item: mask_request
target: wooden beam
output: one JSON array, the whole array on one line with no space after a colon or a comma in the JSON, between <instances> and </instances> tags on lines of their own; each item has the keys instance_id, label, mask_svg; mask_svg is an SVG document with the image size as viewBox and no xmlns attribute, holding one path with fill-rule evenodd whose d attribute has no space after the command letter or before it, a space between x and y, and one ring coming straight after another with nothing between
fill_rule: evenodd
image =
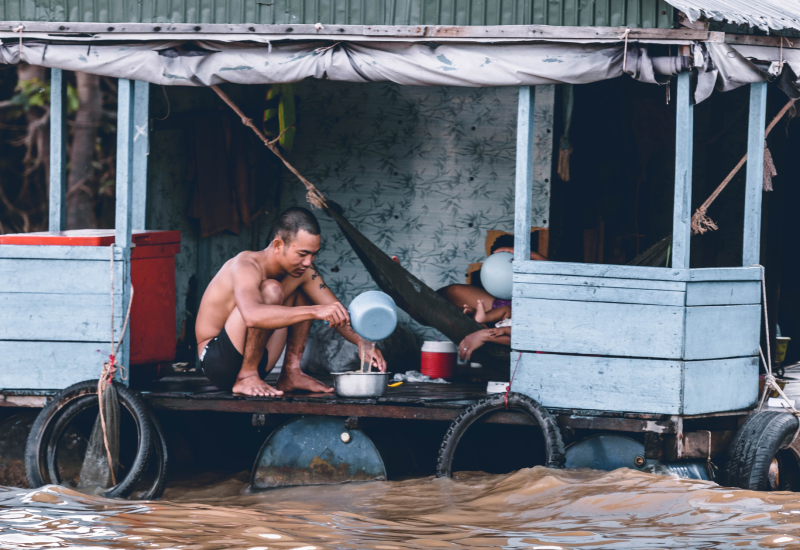
<instances>
[{"instance_id":1,"label":"wooden beam","mask_svg":"<svg viewBox=\"0 0 800 550\"><path fill-rule=\"evenodd\" d=\"M669 461L684 459L701 459L716 458L727 454L735 432L731 430L711 431L702 430L684 433L682 440L682 449L678 455L678 438L674 435L666 435L665 440L664 458Z\"/></svg>"},{"instance_id":2,"label":"wooden beam","mask_svg":"<svg viewBox=\"0 0 800 550\"><path fill-rule=\"evenodd\" d=\"M767 88L767 82L757 82L750 85L750 99L747 148L746 181L743 244L743 266L747 266L760 264L761 212L763 185L763 164L765 141L764 135L766 120Z\"/></svg>"},{"instance_id":3,"label":"wooden beam","mask_svg":"<svg viewBox=\"0 0 800 550\"><path fill-rule=\"evenodd\" d=\"M673 214L672 267L676 269L688 269L690 265L691 211L692 181L693 131L693 108L690 83L691 79L691 72L683 72L678 75L677 84L677 96L675 169Z\"/></svg>"},{"instance_id":4,"label":"wooden beam","mask_svg":"<svg viewBox=\"0 0 800 550\"><path fill-rule=\"evenodd\" d=\"M737 45L764 46L769 47L789 49L800 49L800 39L796 38L789 38L777 36L765 36L749 35L729 34L725 33L724 42L728 44Z\"/></svg>"},{"instance_id":5,"label":"wooden beam","mask_svg":"<svg viewBox=\"0 0 800 550\"><path fill-rule=\"evenodd\" d=\"M66 155L67 142L65 121L67 112L67 86L61 69L52 69L50 87L50 162L49 185L49 231L62 231L66 229L66 188L67 184L66 169L67 162Z\"/></svg>"},{"instance_id":6,"label":"wooden beam","mask_svg":"<svg viewBox=\"0 0 800 550\"><path fill-rule=\"evenodd\" d=\"M629 28L623 27L561 26L547 25L444 26L406 25L344 25L326 24L319 28L312 24L282 24L272 25L250 24L134 23L98 23L19 21L2 21L0 25L0 35L19 38L12 30L22 25L27 35L34 33L48 33L50 39L88 38L99 33L105 36L132 34L151 35L153 38L177 34L188 34L198 39L211 34L234 34L246 36L266 35L305 39L309 37L332 40L351 39L364 36L375 37L397 37L412 40L444 40L463 41L467 39L581 39L618 40ZM724 34L695 29L630 28L629 39L665 40L670 41L724 41Z\"/></svg>"},{"instance_id":7,"label":"wooden beam","mask_svg":"<svg viewBox=\"0 0 800 550\"><path fill-rule=\"evenodd\" d=\"M535 96L531 86L521 86L519 90L517 127L516 160L515 187L514 260L518 263L525 261L530 261L530 238L532 199L533 165L533 144Z\"/></svg>"},{"instance_id":8,"label":"wooden beam","mask_svg":"<svg viewBox=\"0 0 800 550\"><path fill-rule=\"evenodd\" d=\"M132 230L146 230L147 170L148 166L149 144L149 82L135 81L134 86L133 145L132 208Z\"/></svg>"}]
</instances>

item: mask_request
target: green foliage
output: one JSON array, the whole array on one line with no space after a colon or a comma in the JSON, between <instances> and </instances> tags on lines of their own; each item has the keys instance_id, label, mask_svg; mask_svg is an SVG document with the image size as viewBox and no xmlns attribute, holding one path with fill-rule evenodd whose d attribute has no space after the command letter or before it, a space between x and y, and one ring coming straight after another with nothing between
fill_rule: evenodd
<instances>
[{"instance_id":1,"label":"green foliage","mask_svg":"<svg viewBox=\"0 0 800 550\"><path fill-rule=\"evenodd\" d=\"M50 102L50 87L49 83L43 83L37 78L27 80L20 80L15 88L15 93L10 100L13 104L17 105L27 112L31 107L43 107Z\"/></svg>"},{"instance_id":2,"label":"green foliage","mask_svg":"<svg viewBox=\"0 0 800 550\"><path fill-rule=\"evenodd\" d=\"M73 113L78 111L80 104L78 96L77 89L70 83L68 83L67 90L67 109L69 113Z\"/></svg>"},{"instance_id":3,"label":"green foliage","mask_svg":"<svg viewBox=\"0 0 800 550\"><path fill-rule=\"evenodd\" d=\"M21 108L26 112L33 107L43 108L50 103L50 86L49 82L43 83L37 78L19 81L15 88L15 92L10 101ZM72 84L68 84L67 91L67 108L70 113L78 111L79 103L77 91Z\"/></svg>"}]
</instances>

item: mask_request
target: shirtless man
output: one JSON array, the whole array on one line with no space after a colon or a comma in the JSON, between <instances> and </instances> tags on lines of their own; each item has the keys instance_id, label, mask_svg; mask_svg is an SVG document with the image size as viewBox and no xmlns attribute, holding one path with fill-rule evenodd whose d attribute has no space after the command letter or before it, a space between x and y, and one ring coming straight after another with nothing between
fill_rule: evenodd
<instances>
[{"instance_id":1,"label":"shirtless man","mask_svg":"<svg viewBox=\"0 0 800 550\"><path fill-rule=\"evenodd\" d=\"M300 362L313 320L322 320L338 330L343 337L361 348L361 338L351 329L348 312L323 281L313 262L320 249L320 227L314 215L304 208L289 208L279 215L272 229L265 249L257 252L245 251L226 262L210 283L203 296L197 316L196 333L201 366L208 379L220 389L251 396L279 396L288 391L330 392L334 390L300 371ZM285 345L286 349L284 365L275 389L262 381L276 363ZM383 373L387 364L377 348L374 353L373 364Z\"/></svg>"}]
</instances>

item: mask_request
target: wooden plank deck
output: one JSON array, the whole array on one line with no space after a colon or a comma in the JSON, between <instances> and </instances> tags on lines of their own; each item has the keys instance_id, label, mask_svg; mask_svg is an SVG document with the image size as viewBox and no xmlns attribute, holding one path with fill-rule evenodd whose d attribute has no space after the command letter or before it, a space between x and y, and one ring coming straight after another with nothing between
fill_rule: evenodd
<instances>
[{"instance_id":1,"label":"wooden plank deck","mask_svg":"<svg viewBox=\"0 0 800 550\"><path fill-rule=\"evenodd\" d=\"M145 387L133 385L151 407L158 410L238 412L250 414L315 415L451 422L468 406L487 396L484 384L460 382L450 384L406 383L394 388L389 388L386 397L360 399L340 398L333 394L294 394L276 398L239 396L217 390L201 375L189 373L165 377ZM548 407L560 427L575 430L588 430L672 434L678 432L679 416L664 414L654 414ZM22 406L41 407L57 390L0 390L0 406ZM482 421L489 423L517 425L534 425L524 413L499 411ZM745 416L750 411L731 411L721 416ZM698 418L720 416L711 414L694 416ZM274 384L276 380L274 376L267 381ZM321 377L328 384L332 380Z\"/></svg>"}]
</instances>

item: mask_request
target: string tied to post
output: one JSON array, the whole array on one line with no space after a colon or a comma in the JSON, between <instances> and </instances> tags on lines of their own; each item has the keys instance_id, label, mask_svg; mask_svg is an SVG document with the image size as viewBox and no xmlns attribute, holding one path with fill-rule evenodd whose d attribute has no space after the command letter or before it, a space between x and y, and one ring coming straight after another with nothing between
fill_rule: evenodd
<instances>
[{"instance_id":1,"label":"string tied to post","mask_svg":"<svg viewBox=\"0 0 800 550\"><path fill-rule=\"evenodd\" d=\"M778 383L776 378L772 372L770 342L768 314L765 280L765 271L763 266L759 266L761 270L761 281L765 331L767 350L766 358L760 346L759 347L759 353L766 370L766 374L764 380L764 387L757 411L761 411L766 400L768 393L772 390L777 391L782 399L781 404L786 411L794 415L798 420L798 427L794 435L789 442L784 448L788 447L797 439L800 434L800 413L786 395Z\"/></svg>"},{"instance_id":2,"label":"string tied to post","mask_svg":"<svg viewBox=\"0 0 800 550\"><path fill-rule=\"evenodd\" d=\"M521 358L522 352L520 352L513 372L508 385L505 392L504 397L504 403L506 411L508 410L508 398L519 363Z\"/></svg>"},{"instance_id":3,"label":"string tied to post","mask_svg":"<svg viewBox=\"0 0 800 550\"><path fill-rule=\"evenodd\" d=\"M19 33L19 61L21 64L22 60L23 38L24 25L20 25L12 30L14 31L12 32Z\"/></svg>"},{"instance_id":4,"label":"string tied to post","mask_svg":"<svg viewBox=\"0 0 800 550\"><path fill-rule=\"evenodd\" d=\"M628 40L631 30L630 28L626 28L624 32L619 37L620 39L624 39L623 65L622 69L624 74L626 71L627 50L628 48Z\"/></svg>"},{"instance_id":5,"label":"string tied to post","mask_svg":"<svg viewBox=\"0 0 800 550\"><path fill-rule=\"evenodd\" d=\"M99 414L103 433L103 437L112 483L116 485L116 477L114 471L113 460L109 443L105 416L103 408L103 393L108 386L113 383L114 374L119 370L121 380L127 380L128 374L126 368L118 362L117 358L129 322L134 293L133 285L131 289L129 301L119 341L115 343L114 338L114 322L115 318L114 295L114 251L115 245L111 244L109 248L110 252L110 299L111 313L110 352L108 361L103 363L102 370L98 383L98 396Z\"/></svg>"}]
</instances>

